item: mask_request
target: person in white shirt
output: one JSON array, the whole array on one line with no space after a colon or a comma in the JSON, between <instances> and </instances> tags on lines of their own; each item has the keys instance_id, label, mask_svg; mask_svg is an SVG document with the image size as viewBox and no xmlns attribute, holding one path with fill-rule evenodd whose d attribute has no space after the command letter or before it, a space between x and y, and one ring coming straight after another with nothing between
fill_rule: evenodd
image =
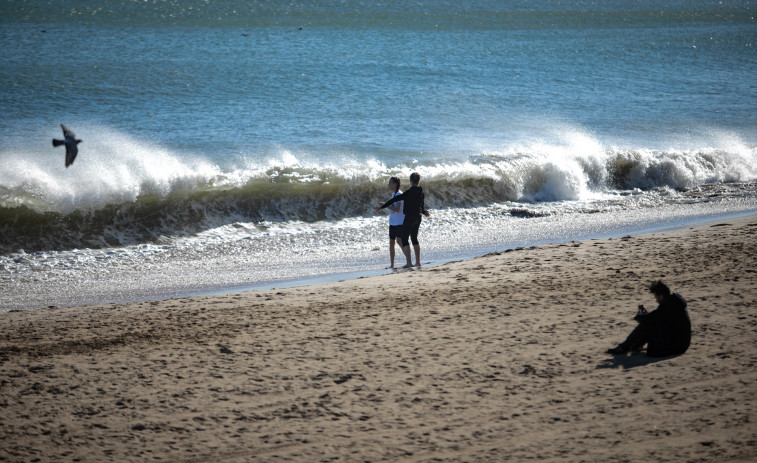
<instances>
[{"instance_id":1,"label":"person in white shirt","mask_svg":"<svg viewBox=\"0 0 757 463\"><path fill-rule=\"evenodd\" d=\"M410 244L412 242L416 257L416 262L415 267L421 268L420 253L420 244L418 240L418 234L420 225L422 220L422 216L430 217L430 212L425 206L425 194L419 184L420 180L420 176L417 172L413 172L410 176L411 187L404 193L396 193L391 199L374 210L374 212L378 212L382 209L389 208L397 203L402 202L402 211L405 217L403 222L401 240L404 245L403 250L407 263L404 268L413 268Z\"/></svg>"},{"instance_id":2,"label":"person in white shirt","mask_svg":"<svg viewBox=\"0 0 757 463\"><path fill-rule=\"evenodd\" d=\"M389 217L389 233L390 245L389 249L390 257L390 268L394 268L395 256L395 242L399 245L399 249L402 250L404 245L401 239L402 233L402 227L404 220L403 201L400 201L387 208L391 210ZM395 177L390 177L388 185L391 192L392 190L392 198L402 193L400 186L401 182L399 178Z\"/></svg>"}]
</instances>

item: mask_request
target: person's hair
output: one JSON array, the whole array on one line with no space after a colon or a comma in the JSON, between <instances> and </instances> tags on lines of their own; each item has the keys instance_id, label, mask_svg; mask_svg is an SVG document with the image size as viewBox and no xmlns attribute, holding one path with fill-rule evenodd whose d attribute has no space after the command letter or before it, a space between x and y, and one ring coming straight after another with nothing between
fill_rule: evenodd
<instances>
[{"instance_id":1,"label":"person's hair","mask_svg":"<svg viewBox=\"0 0 757 463\"><path fill-rule=\"evenodd\" d=\"M664 296L668 296L671 292L668 286L660 280L658 280L651 285L650 290L651 293L658 294Z\"/></svg>"},{"instance_id":2,"label":"person's hair","mask_svg":"<svg viewBox=\"0 0 757 463\"><path fill-rule=\"evenodd\" d=\"M418 185L420 181L420 176L417 172L413 172L410 176L410 181L412 185Z\"/></svg>"},{"instance_id":3,"label":"person's hair","mask_svg":"<svg viewBox=\"0 0 757 463\"><path fill-rule=\"evenodd\" d=\"M400 178L392 176L394 177L390 177L389 181L390 183L394 183L395 187L395 193L399 191L401 184Z\"/></svg>"}]
</instances>

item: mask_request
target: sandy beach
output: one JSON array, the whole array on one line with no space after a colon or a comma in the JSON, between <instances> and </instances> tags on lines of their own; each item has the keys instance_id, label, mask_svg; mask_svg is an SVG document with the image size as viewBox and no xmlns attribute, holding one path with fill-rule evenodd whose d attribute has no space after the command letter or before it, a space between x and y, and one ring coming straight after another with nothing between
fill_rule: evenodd
<instances>
[{"instance_id":1,"label":"sandy beach","mask_svg":"<svg viewBox=\"0 0 757 463\"><path fill-rule=\"evenodd\" d=\"M627 461L756 461L757 453L757 215L666 232L512 250L422 270L317 286L129 304L17 311L0 314L0 462L52 461L295 462L344 461L376 462ZM661 278L688 300L694 331L691 349L682 356L654 360L640 354L612 358L603 351L623 340L635 325L632 318L639 303L655 307L647 285Z\"/></svg>"}]
</instances>

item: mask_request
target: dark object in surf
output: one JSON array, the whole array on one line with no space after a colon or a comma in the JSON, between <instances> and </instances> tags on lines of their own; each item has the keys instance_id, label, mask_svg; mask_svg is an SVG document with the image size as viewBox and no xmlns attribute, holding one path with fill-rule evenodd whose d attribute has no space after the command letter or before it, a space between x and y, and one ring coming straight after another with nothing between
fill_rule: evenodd
<instances>
[{"instance_id":1,"label":"dark object in surf","mask_svg":"<svg viewBox=\"0 0 757 463\"><path fill-rule=\"evenodd\" d=\"M66 168L70 166L74 161L78 153L78 149L77 145L83 141L79 139L76 139L76 135L61 123L61 127L64 135L64 140L53 139L52 142L54 147L65 145L66 152L65 165Z\"/></svg>"}]
</instances>

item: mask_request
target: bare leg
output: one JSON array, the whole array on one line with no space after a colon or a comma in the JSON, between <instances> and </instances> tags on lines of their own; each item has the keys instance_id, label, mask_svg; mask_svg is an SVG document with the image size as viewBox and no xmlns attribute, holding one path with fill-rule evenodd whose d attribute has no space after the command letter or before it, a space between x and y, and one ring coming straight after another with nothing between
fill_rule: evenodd
<instances>
[{"instance_id":1,"label":"bare leg","mask_svg":"<svg viewBox=\"0 0 757 463\"><path fill-rule=\"evenodd\" d=\"M404 268L412 268L411 252L410 247L411 246L407 245L402 248L406 258L407 263L406 264Z\"/></svg>"},{"instance_id":2,"label":"bare leg","mask_svg":"<svg viewBox=\"0 0 757 463\"><path fill-rule=\"evenodd\" d=\"M415 266L419 268L421 267L420 250L420 245L413 245L414 249L416 258L416 264Z\"/></svg>"},{"instance_id":3,"label":"bare leg","mask_svg":"<svg viewBox=\"0 0 757 463\"><path fill-rule=\"evenodd\" d=\"M390 268L395 268L395 241L397 242L396 243L399 247L401 250L403 248L402 241L400 237L398 237L394 240L390 240L390 261L391 263Z\"/></svg>"}]
</instances>

